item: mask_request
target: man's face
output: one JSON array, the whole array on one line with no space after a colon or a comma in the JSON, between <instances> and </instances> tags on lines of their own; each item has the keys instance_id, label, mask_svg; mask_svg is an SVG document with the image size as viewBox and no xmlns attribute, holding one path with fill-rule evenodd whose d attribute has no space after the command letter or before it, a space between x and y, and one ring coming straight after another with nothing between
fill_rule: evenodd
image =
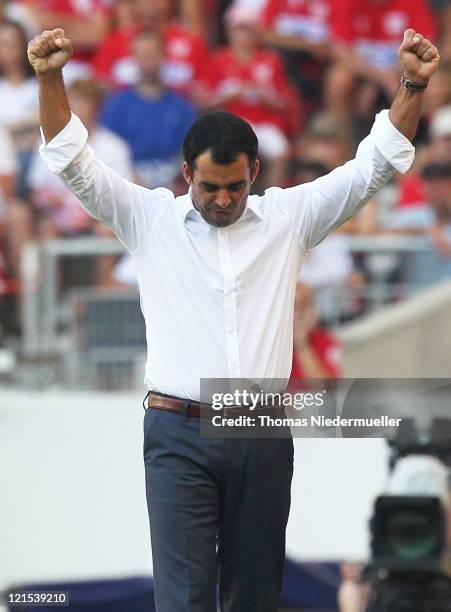
<instances>
[{"instance_id":1,"label":"man's face","mask_svg":"<svg viewBox=\"0 0 451 612\"><path fill-rule=\"evenodd\" d=\"M210 224L219 227L225 227L237 221L244 211L251 186L257 176L260 162L256 160L254 167L250 168L248 156L242 152L233 163L227 164L218 164L213 161L208 151L197 156L193 173L185 161L182 169L185 179L192 188L192 198L195 207L206 221Z\"/></svg>"},{"instance_id":2,"label":"man's face","mask_svg":"<svg viewBox=\"0 0 451 612\"><path fill-rule=\"evenodd\" d=\"M444 218L449 218L451 215L451 178L443 178L439 179L437 179L424 181L424 185L426 197L430 205L432 206L439 217Z\"/></svg>"},{"instance_id":3,"label":"man's face","mask_svg":"<svg viewBox=\"0 0 451 612\"><path fill-rule=\"evenodd\" d=\"M0 66L6 68L19 65L21 64L23 56L23 51L21 39L16 28L12 25L5 23L0 26Z\"/></svg>"},{"instance_id":4,"label":"man's face","mask_svg":"<svg viewBox=\"0 0 451 612\"><path fill-rule=\"evenodd\" d=\"M255 51L259 46L259 33L257 27L245 24L237 24L228 28L228 36L230 45L235 49L238 50L250 52Z\"/></svg>"},{"instance_id":5,"label":"man's face","mask_svg":"<svg viewBox=\"0 0 451 612\"><path fill-rule=\"evenodd\" d=\"M133 47L135 60L138 67L143 78L151 79L158 78L160 73L161 67L164 61L164 50L161 43L158 38L142 35L136 39Z\"/></svg>"},{"instance_id":6,"label":"man's face","mask_svg":"<svg viewBox=\"0 0 451 612\"><path fill-rule=\"evenodd\" d=\"M149 26L154 26L166 22L170 16L172 8L172 0L134 0L134 7L137 18L140 23Z\"/></svg>"}]
</instances>

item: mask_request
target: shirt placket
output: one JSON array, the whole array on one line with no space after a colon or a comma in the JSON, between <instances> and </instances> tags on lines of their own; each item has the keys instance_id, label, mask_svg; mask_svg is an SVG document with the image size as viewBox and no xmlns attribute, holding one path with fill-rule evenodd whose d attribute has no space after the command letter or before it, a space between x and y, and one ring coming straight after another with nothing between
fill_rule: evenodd
<instances>
[{"instance_id":1,"label":"shirt placket","mask_svg":"<svg viewBox=\"0 0 451 612\"><path fill-rule=\"evenodd\" d=\"M227 357L229 378L241 378L241 369L239 353L237 313L237 295L236 278L232 263L229 241L229 231L223 227L218 230L218 252L222 275L224 295L225 327Z\"/></svg>"}]
</instances>

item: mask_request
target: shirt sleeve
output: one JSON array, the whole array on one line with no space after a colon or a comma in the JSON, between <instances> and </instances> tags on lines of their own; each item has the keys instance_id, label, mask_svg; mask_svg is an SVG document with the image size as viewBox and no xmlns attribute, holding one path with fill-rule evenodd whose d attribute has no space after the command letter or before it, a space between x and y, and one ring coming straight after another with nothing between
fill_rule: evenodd
<instances>
[{"instance_id":1,"label":"shirt sleeve","mask_svg":"<svg viewBox=\"0 0 451 612\"><path fill-rule=\"evenodd\" d=\"M136 253L141 249L153 217L166 206L172 193L165 189L149 190L127 181L97 158L90 146L86 144L88 132L78 117L72 113L71 120L60 133L47 144L41 131L43 143L40 147L40 153L45 163L53 173L58 174L63 181L76 196L87 213L110 228L130 253Z\"/></svg>"},{"instance_id":2,"label":"shirt sleeve","mask_svg":"<svg viewBox=\"0 0 451 612\"><path fill-rule=\"evenodd\" d=\"M388 118L388 109L378 114L370 134L359 145L355 158L315 181L286 189L272 188L280 208L291 218L295 225L303 247L307 250L313 247L323 240L325 236L352 216L370 199L372 195L390 179L395 170L403 173L407 172L413 162L415 149L409 140L400 133Z\"/></svg>"}]
</instances>

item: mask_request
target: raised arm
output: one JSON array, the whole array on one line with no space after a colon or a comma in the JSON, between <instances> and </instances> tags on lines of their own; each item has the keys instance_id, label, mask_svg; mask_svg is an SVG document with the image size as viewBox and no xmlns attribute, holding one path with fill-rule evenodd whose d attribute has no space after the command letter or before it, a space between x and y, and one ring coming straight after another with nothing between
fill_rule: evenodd
<instances>
[{"instance_id":1,"label":"raised arm","mask_svg":"<svg viewBox=\"0 0 451 612\"><path fill-rule=\"evenodd\" d=\"M36 74L39 85L40 107L40 120L46 142L51 140L64 129L71 119L71 112L65 89L62 73L62 69L73 54L72 42L65 37L62 28L49 31L45 31L40 35L35 37L28 45L28 58Z\"/></svg>"},{"instance_id":2,"label":"raised arm","mask_svg":"<svg viewBox=\"0 0 451 612\"><path fill-rule=\"evenodd\" d=\"M440 58L438 50L431 42L413 29L409 28L404 33L404 38L398 50L399 61L405 78L420 87L426 87L430 78L437 68ZM415 135L422 108L422 91L407 88L402 85L398 91L392 104L389 115L391 121L400 132L411 141Z\"/></svg>"},{"instance_id":3,"label":"raised arm","mask_svg":"<svg viewBox=\"0 0 451 612\"><path fill-rule=\"evenodd\" d=\"M354 214L370 199L373 194L389 180L395 170L404 173L410 168L414 157L414 149L411 143L416 131L421 111L423 89L438 66L439 58L437 48L412 29L407 29L398 51L400 64L406 78L410 82L411 90L401 85L390 110L379 113L369 136L360 143L355 158L328 174L312 182L280 191L279 196L280 207L293 219L302 245L306 250L314 247L331 231L342 224Z\"/></svg>"},{"instance_id":4,"label":"raised arm","mask_svg":"<svg viewBox=\"0 0 451 612\"><path fill-rule=\"evenodd\" d=\"M62 29L57 29L50 31L45 31L30 42L28 48L28 56L38 78L40 95L40 119L45 142L39 150L47 166L65 182L68 187L78 198L84 209L93 217L111 229L130 252L137 252L143 244L151 219L174 197L170 191L161 189L149 190L127 181L97 158L87 143L87 131L79 119L71 112L63 80L62 69L72 55L72 42L66 38Z\"/></svg>"}]
</instances>

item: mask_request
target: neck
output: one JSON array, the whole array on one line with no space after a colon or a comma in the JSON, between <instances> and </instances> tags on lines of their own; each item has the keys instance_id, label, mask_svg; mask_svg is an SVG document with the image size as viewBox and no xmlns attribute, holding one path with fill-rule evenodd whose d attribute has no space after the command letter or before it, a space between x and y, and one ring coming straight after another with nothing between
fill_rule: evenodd
<instances>
[{"instance_id":1,"label":"neck","mask_svg":"<svg viewBox=\"0 0 451 612\"><path fill-rule=\"evenodd\" d=\"M159 77L144 78L140 81L138 85L138 90L144 97L151 98L158 98L163 92L163 86Z\"/></svg>"},{"instance_id":2,"label":"neck","mask_svg":"<svg viewBox=\"0 0 451 612\"><path fill-rule=\"evenodd\" d=\"M255 53L255 49L251 48L234 48L236 49L232 49L235 56L240 62L247 62L253 57Z\"/></svg>"}]
</instances>

